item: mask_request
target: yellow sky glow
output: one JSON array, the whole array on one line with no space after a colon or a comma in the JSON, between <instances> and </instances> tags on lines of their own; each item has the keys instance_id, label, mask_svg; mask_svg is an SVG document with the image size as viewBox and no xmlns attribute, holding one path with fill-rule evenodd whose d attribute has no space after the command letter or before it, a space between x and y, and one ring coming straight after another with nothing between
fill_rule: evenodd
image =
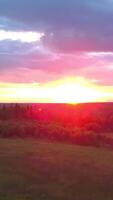
<instances>
[{"instance_id":1,"label":"yellow sky glow","mask_svg":"<svg viewBox=\"0 0 113 200\"><path fill-rule=\"evenodd\" d=\"M94 102L98 102L113 101L113 86L100 86L96 83L92 83L89 81L81 77L76 77L78 78L66 78L62 80L59 80L51 82L46 84L30 83L26 83L22 84L18 83L0 83L0 102L5 102L9 103L14 102L40 102L44 103L48 102L59 103L75 103Z\"/></svg>"}]
</instances>

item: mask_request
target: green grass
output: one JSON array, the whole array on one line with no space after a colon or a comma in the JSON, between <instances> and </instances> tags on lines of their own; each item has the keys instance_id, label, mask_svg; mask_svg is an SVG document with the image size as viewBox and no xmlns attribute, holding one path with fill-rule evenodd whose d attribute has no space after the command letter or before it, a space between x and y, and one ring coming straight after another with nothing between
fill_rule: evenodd
<instances>
[{"instance_id":1,"label":"green grass","mask_svg":"<svg viewBox=\"0 0 113 200\"><path fill-rule=\"evenodd\" d=\"M0 200L113 200L113 151L108 149L86 147L63 144L58 144L32 140L25 140L17 139L13 140L9 139L0 139Z\"/></svg>"}]
</instances>

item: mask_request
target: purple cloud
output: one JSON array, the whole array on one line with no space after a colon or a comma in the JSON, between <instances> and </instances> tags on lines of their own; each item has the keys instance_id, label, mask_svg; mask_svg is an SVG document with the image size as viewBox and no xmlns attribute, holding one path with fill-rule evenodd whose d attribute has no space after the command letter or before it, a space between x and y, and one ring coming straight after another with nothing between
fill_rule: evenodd
<instances>
[{"instance_id":1,"label":"purple cloud","mask_svg":"<svg viewBox=\"0 0 113 200\"><path fill-rule=\"evenodd\" d=\"M17 0L13 1L5 0L0 0L0 30L22 32L27 31L40 32L44 33L44 37L39 41L29 43L20 41L6 40L0 40L0 80L18 81L22 82L27 81L36 81L40 82L47 81L68 76L82 76L92 80L97 80L99 84L108 85L113 85L112 76L113 78L113 71L111 66L113 65L113 24L112 26L113 18L113 1L109 0L72 0L68 1L64 0L26 0ZM23 69L27 69L25 73L23 73Z\"/></svg>"}]
</instances>

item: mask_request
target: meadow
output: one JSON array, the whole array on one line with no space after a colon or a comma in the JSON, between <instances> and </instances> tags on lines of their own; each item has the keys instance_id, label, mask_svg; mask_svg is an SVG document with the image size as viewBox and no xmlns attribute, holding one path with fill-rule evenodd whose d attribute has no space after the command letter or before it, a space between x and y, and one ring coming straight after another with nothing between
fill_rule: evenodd
<instances>
[{"instance_id":1,"label":"meadow","mask_svg":"<svg viewBox=\"0 0 113 200\"><path fill-rule=\"evenodd\" d=\"M100 148L102 149L91 147L85 147L73 145L54 143L33 140L27 139L0 139L0 200L71 200L113 200L113 151L108 149Z\"/></svg>"}]
</instances>

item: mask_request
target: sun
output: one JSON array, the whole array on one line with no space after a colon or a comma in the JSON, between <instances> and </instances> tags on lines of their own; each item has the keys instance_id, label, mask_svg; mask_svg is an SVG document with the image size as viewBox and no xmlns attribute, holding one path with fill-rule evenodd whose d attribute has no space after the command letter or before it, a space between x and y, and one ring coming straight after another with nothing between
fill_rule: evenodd
<instances>
[{"instance_id":1,"label":"sun","mask_svg":"<svg viewBox=\"0 0 113 200\"><path fill-rule=\"evenodd\" d=\"M111 97L113 100L113 87L109 89L108 87L104 86L100 86L97 84L92 83L88 80L84 78L78 77L74 78L67 78L60 80L58 80L43 84L36 83L14 84L15 83L9 84L5 84L4 86L4 83L0 84L0 102L15 102L44 103L69 103L74 104L78 103L95 102L103 102L108 101Z\"/></svg>"},{"instance_id":2,"label":"sun","mask_svg":"<svg viewBox=\"0 0 113 200\"><path fill-rule=\"evenodd\" d=\"M90 88L88 88L82 85L75 83L76 84L70 83L64 83L64 84L57 87L55 89L53 92L52 97L54 102L61 103L79 103L92 102L96 100L100 95L95 91Z\"/></svg>"},{"instance_id":3,"label":"sun","mask_svg":"<svg viewBox=\"0 0 113 200\"><path fill-rule=\"evenodd\" d=\"M52 101L56 103L69 103L73 104L78 103L93 102L98 101L102 101L103 93L103 92L94 85L82 78L67 78L67 79L59 81L56 81L53 85L49 85L49 86L51 89L52 87L51 92Z\"/></svg>"}]
</instances>

